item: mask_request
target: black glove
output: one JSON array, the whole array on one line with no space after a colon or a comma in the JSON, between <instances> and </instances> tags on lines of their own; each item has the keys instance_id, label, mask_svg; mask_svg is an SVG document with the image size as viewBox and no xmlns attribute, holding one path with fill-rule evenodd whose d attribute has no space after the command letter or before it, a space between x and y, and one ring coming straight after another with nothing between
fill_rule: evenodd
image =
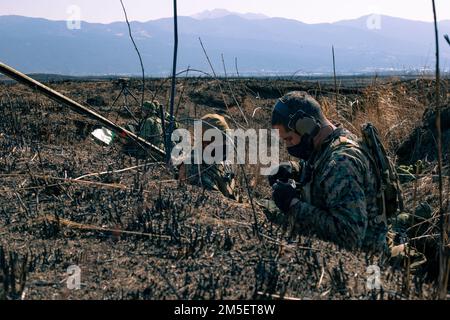
<instances>
[{"instance_id":1,"label":"black glove","mask_svg":"<svg viewBox=\"0 0 450 320\"><path fill-rule=\"evenodd\" d=\"M273 191L272 196L274 201L277 206L282 212L286 213L289 211L292 200L299 197L295 188L290 184L288 183L278 182L273 185Z\"/></svg>"},{"instance_id":2,"label":"black glove","mask_svg":"<svg viewBox=\"0 0 450 320\"><path fill-rule=\"evenodd\" d=\"M298 180L299 172L299 168L298 164L290 162L284 162L274 169L272 173L268 177L269 184L272 188L274 186L273 185L279 181L284 182L282 183L287 183L289 179L292 179L296 181Z\"/></svg>"}]
</instances>

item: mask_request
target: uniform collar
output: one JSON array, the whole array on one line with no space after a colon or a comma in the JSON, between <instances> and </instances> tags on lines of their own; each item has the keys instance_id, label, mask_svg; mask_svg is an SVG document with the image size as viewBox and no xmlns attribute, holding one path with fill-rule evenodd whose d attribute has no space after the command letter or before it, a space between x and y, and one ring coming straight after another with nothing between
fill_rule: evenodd
<instances>
[{"instance_id":1,"label":"uniform collar","mask_svg":"<svg viewBox=\"0 0 450 320\"><path fill-rule=\"evenodd\" d=\"M346 133L346 130L339 124L338 124L333 132L324 140L319 149L313 152L311 156L308 160L308 164L313 165L335 140Z\"/></svg>"}]
</instances>

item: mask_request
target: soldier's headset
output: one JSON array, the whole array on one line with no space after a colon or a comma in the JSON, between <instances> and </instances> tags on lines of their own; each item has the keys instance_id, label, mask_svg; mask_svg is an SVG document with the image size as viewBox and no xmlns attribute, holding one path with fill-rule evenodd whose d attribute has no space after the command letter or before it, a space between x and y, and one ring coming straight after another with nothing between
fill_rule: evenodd
<instances>
[{"instance_id":1,"label":"soldier's headset","mask_svg":"<svg viewBox=\"0 0 450 320\"><path fill-rule=\"evenodd\" d=\"M319 132L322 126L320 122L316 118L300 109L291 114L288 105L287 106L281 98L279 100L275 107L274 111L280 114L283 118L287 120L285 123L288 129L295 131L296 133L302 136L306 136L315 137Z\"/></svg>"}]
</instances>

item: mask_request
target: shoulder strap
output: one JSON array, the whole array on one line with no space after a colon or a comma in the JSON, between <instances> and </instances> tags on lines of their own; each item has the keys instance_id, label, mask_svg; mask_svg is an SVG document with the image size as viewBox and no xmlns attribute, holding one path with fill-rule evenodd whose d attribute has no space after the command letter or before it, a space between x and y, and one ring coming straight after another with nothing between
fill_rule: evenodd
<instances>
[{"instance_id":1,"label":"shoulder strap","mask_svg":"<svg viewBox=\"0 0 450 320\"><path fill-rule=\"evenodd\" d=\"M322 165L323 161L329 157L332 152L342 145L347 143L351 140L342 135L345 133L344 129L338 127L324 143L324 145L321 149L325 151L316 159L312 165L315 171L316 170Z\"/></svg>"},{"instance_id":2,"label":"shoulder strap","mask_svg":"<svg viewBox=\"0 0 450 320\"><path fill-rule=\"evenodd\" d=\"M322 166L324 162L331 154L333 152L339 148L345 146L351 146L356 148L364 154L368 158L372 165L377 171L377 164L369 149L363 145L347 137L342 135L344 133L343 129L332 138L325 150L326 150L314 163L314 171L318 170ZM378 195L381 199L380 208L379 207L380 213L378 217L379 222L383 222L387 224L387 218L385 202L385 192L382 181L381 177L378 175L376 175L377 185L377 190L380 190ZM314 180L314 173L312 178Z\"/></svg>"}]
</instances>

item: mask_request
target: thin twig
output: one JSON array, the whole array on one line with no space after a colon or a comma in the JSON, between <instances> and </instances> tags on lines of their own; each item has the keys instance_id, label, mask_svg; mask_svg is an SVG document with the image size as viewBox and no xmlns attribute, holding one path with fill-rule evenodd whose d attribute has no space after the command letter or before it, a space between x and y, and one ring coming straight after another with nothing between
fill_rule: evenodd
<instances>
[{"instance_id":1,"label":"thin twig","mask_svg":"<svg viewBox=\"0 0 450 320\"><path fill-rule=\"evenodd\" d=\"M249 125L247 118L238 101L237 100L233 90L230 83L228 79L225 62L223 54L221 55L222 59L223 67L224 68L225 80L232 95L233 99L242 115L247 126Z\"/></svg>"},{"instance_id":2,"label":"thin twig","mask_svg":"<svg viewBox=\"0 0 450 320\"><path fill-rule=\"evenodd\" d=\"M176 71L177 63L178 41L178 33L177 4L177 0L173 0L174 18L174 51L173 55L172 78L171 87L170 110L170 120L169 129L165 137L166 153L166 162L168 163L171 159L170 155L172 150L171 137L174 127L174 105L176 90Z\"/></svg>"},{"instance_id":3,"label":"thin twig","mask_svg":"<svg viewBox=\"0 0 450 320\"><path fill-rule=\"evenodd\" d=\"M448 44L450 45L450 39L447 33L445 36L444 34L444 37Z\"/></svg>"},{"instance_id":4,"label":"thin twig","mask_svg":"<svg viewBox=\"0 0 450 320\"><path fill-rule=\"evenodd\" d=\"M214 79L216 79L222 96L222 99L227 110L236 127L238 127L240 126L234 118L231 113L227 101L226 103L226 98L222 87L219 79L218 79L213 66L210 60L202 41L200 37L199 39L200 43L207 60L210 67L213 73Z\"/></svg>"},{"instance_id":5,"label":"thin twig","mask_svg":"<svg viewBox=\"0 0 450 320\"><path fill-rule=\"evenodd\" d=\"M166 277L166 273L162 272L159 267L154 264L150 264L150 266L157 270L162 278L165 280L167 284L170 288L174 294L177 298L179 300L181 300L183 298L179 295L178 290L177 290L173 287L172 282Z\"/></svg>"},{"instance_id":6,"label":"thin twig","mask_svg":"<svg viewBox=\"0 0 450 320\"><path fill-rule=\"evenodd\" d=\"M29 210L28 209L20 196L16 191L15 194L19 201L21 205L27 214L27 216L30 216Z\"/></svg>"},{"instance_id":7,"label":"thin twig","mask_svg":"<svg viewBox=\"0 0 450 320\"><path fill-rule=\"evenodd\" d=\"M332 46L333 65L334 80L335 92L335 103L336 109L338 106L338 90L337 83L336 70L335 53L334 46Z\"/></svg>"},{"instance_id":8,"label":"thin twig","mask_svg":"<svg viewBox=\"0 0 450 320\"><path fill-rule=\"evenodd\" d=\"M422 239L431 238L439 238L440 236L440 234L428 234L424 235L416 237L409 239L411 241Z\"/></svg>"},{"instance_id":9,"label":"thin twig","mask_svg":"<svg viewBox=\"0 0 450 320\"><path fill-rule=\"evenodd\" d=\"M319 289L321 286L324 276L325 272L325 268L322 266L321 276L320 277L319 281L317 285L317 289Z\"/></svg>"},{"instance_id":10,"label":"thin twig","mask_svg":"<svg viewBox=\"0 0 450 320\"><path fill-rule=\"evenodd\" d=\"M136 44L134 39L132 35L131 27L130 23L128 19L127 12L122 0L120 0L123 10L128 28L129 34L129 36L138 55L141 67L142 75L142 88L141 107L141 109L144 103L145 87L145 74L144 67L141 55Z\"/></svg>"},{"instance_id":11,"label":"thin twig","mask_svg":"<svg viewBox=\"0 0 450 320\"><path fill-rule=\"evenodd\" d=\"M126 168L117 170L108 171L95 173L91 173L83 175L74 179L75 180L81 180L88 177L100 176L113 173L121 173L136 169L150 165L160 165L164 163L158 162L159 163L152 162L150 163L146 163L139 165Z\"/></svg>"},{"instance_id":12,"label":"thin twig","mask_svg":"<svg viewBox=\"0 0 450 320\"><path fill-rule=\"evenodd\" d=\"M177 73L176 74L177 77L184 73L189 72L196 72L204 75L209 77L213 77L213 75L209 73L202 70L189 68L188 69L180 71ZM151 100L151 101L155 101L156 97L162 89L165 84L170 80L171 80L171 76L167 78L163 79L160 84L153 93Z\"/></svg>"},{"instance_id":13,"label":"thin twig","mask_svg":"<svg viewBox=\"0 0 450 320\"><path fill-rule=\"evenodd\" d=\"M254 226L256 233L257 236L260 241L262 241L261 235L255 207L254 204L253 198L249 184L247 175L246 173L243 165L240 165L244 178L245 183L247 192L251 205L253 214L254 222Z\"/></svg>"},{"instance_id":14,"label":"thin twig","mask_svg":"<svg viewBox=\"0 0 450 320\"><path fill-rule=\"evenodd\" d=\"M262 297L266 297L268 296L274 299L282 300L293 301L301 301L302 299L294 297L285 296L281 296L276 294L269 294L262 292L257 292L258 295Z\"/></svg>"},{"instance_id":15,"label":"thin twig","mask_svg":"<svg viewBox=\"0 0 450 320\"><path fill-rule=\"evenodd\" d=\"M439 288L439 299L445 299L447 292L447 283L446 278L448 281L448 263L445 248L446 244L447 232L448 229L445 222L444 212L443 197L442 161L442 141L441 118L440 93L440 67L439 44L439 34L438 30L436 9L435 0L432 0L434 22L436 53L436 81L435 79L436 93L436 122L438 150L438 163L439 185L439 197L440 219L439 224L441 237L440 240L439 278L438 282Z\"/></svg>"},{"instance_id":16,"label":"thin twig","mask_svg":"<svg viewBox=\"0 0 450 320\"><path fill-rule=\"evenodd\" d=\"M294 78L298 73L303 72L303 69L299 69L297 70L290 75L289 80L292 80L290 81L294 80Z\"/></svg>"},{"instance_id":17,"label":"thin twig","mask_svg":"<svg viewBox=\"0 0 450 320\"><path fill-rule=\"evenodd\" d=\"M172 237L168 235L163 235L152 233L148 233L133 231L101 227L96 226L92 225L74 222L70 220L59 218L59 223L65 227L74 229L91 231L108 232L116 234L120 234L142 236L151 237L168 240L172 240ZM56 222L57 219L54 216L45 214L42 219L49 221ZM185 240L183 241L188 241L188 239L180 235L180 239Z\"/></svg>"},{"instance_id":18,"label":"thin twig","mask_svg":"<svg viewBox=\"0 0 450 320\"><path fill-rule=\"evenodd\" d=\"M35 175L35 177L45 179L60 181L63 183L70 183L83 184L95 186L108 188L115 189L119 189L132 191L136 189L122 184L110 184L98 182L82 180L76 180L69 178L65 178L55 177L44 175ZM54 185L45 185L41 186L20 189L21 190L27 190L43 188L49 187ZM163 180L157 181L160 183L174 183L179 181L174 179L170 179L168 180ZM8 177L17 176L22 176L25 174L9 174ZM154 194L154 191L142 190L143 193ZM9 189L3 188L3 190L12 191L16 191L13 189ZM55 185L60 185L59 183Z\"/></svg>"},{"instance_id":19,"label":"thin twig","mask_svg":"<svg viewBox=\"0 0 450 320\"><path fill-rule=\"evenodd\" d=\"M178 114L181 103L183 99L184 94L186 86L187 81L188 83L188 77L187 79L190 69L189 65L188 68L186 70L185 80L182 87L182 91L181 91L177 106L175 112L175 116L174 114L175 120L178 116Z\"/></svg>"},{"instance_id":20,"label":"thin twig","mask_svg":"<svg viewBox=\"0 0 450 320\"><path fill-rule=\"evenodd\" d=\"M430 224L430 223L434 226L432 227L436 227L436 224L432 222L434 221L432 220L436 220L440 218L439 216L435 216L428 219L424 220L419 223L413 225L406 230L409 231L421 225L426 224ZM448 213L446 213L445 215L447 218L450 214Z\"/></svg>"},{"instance_id":21,"label":"thin twig","mask_svg":"<svg viewBox=\"0 0 450 320\"><path fill-rule=\"evenodd\" d=\"M426 178L439 178L439 175L422 174L418 174L406 173L408 174L399 173L398 176L401 177L410 178L414 180L418 180ZM443 178L449 179L450 177L450 176L446 176L442 175L442 179Z\"/></svg>"}]
</instances>

